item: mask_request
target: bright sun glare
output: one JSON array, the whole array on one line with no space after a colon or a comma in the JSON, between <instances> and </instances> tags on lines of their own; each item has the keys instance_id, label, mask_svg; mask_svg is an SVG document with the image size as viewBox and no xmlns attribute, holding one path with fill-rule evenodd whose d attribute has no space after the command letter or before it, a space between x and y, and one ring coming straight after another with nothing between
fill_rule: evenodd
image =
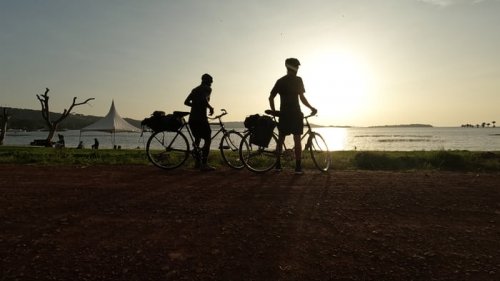
<instances>
[{"instance_id":1,"label":"bright sun glare","mask_svg":"<svg viewBox=\"0 0 500 281\"><path fill-rule=\"evenodd\" d=\"M363 113L369 88L370 76L364 64L351 55L343 53L331 53L326 55L319 55L307 62L307 66L304 66L302 75L305 81L307 96L311 98L311 103L319 109L321 119L326 120L332 124L337 124L340 122L348 122ZM350 125L348 124L338 124L340 125Z\"/></svg>"}]
</instances>

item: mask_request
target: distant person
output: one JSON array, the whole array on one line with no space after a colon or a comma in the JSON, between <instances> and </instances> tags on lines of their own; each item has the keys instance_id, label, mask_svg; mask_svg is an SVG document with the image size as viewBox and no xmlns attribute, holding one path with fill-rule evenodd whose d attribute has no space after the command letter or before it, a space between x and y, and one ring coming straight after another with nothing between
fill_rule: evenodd
<instances>
[{"instance_id":1,"label":"distant person","mask_svg":"<svg viewBox=\"0 0 500 281\"><path fill-rule=\"evenodd\" d=\"M271 110L275 111L275 106L274 99L279 93L280 97L280 112L278 128L279 132L278 145L277 143L278 160L275 169L280 172L282 168L280 158L283 144L286 136L292 134L294 141L296 163L295 170L295 174L302 174L301 155L302 150L301 141L301 136L303 133L303 114L300 107L299 100L312 111L312 114L316 114L317 110L310 105L304 94L305 90L302 79L297 74L300 63L298 59L294 58L289 58L285 60L285 64L287 71L286 75L277 80L271 91L269 99Z\"/></svg>"},{"instance_id":2,"label":"distant person","mask_svg":"<svg viewBox=\"0 0 500 281\"><path fill-rule=\"evenodd\" d=\"M211 139L211 130L207 116L207 108L209 111L209 115L213 115L214 109L209 103L212 90L211 85L213 82L213 78L208 74L203 74L201 78L201 84L192 90L186 99L184 104L191 107L188 123L195 139L195 145L199 147L202 138L204 142L204 144L201 150L201 159L196 159L195 168L200 168L201 170L208 171L215 170L215 168L208 165L208 156L210 151Z\"/></svg>"},{"instance_id":3,"label":"distant person","mask_svg":"<svg viewBox=\"0 0 500 281\"><path fill-rule=\"evenodd\" d=\"M94 138L94 144L90 147L93 149L97 149L95 150L99 149L99 142L97 138Z\"/></svg>"},{"instance_id":4,"label":"distant person","mask_svg":"<svg viewBox=\"0 0 500 281\"><path fill-rule=\"evenodd\" d=\"M80 141L77 147L77 149L83 149L84 147L83 141Z\"/></svg>"},{"instance_id":5,"label":"distant person","mask_svg":"<svg viewBox=\"0 0 500 281\"><path fill-rule=\"evenodd\" d=\"M65 147L65 143L64 136L62 134L58 134L58 140L55 144L55 147L58 148L63 148Z\"/></svg>"}]
</instances>

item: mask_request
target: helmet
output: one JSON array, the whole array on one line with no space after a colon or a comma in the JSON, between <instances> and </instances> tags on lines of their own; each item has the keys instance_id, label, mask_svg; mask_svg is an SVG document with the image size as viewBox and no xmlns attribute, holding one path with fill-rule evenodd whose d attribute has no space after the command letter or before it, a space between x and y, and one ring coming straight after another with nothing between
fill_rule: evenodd
<instances>
[{"instance_id":1,"label":"helmet","mask_svg":"<svg viewBox=\"0 0 500 281\"><path fill-rule=\"evenodd\" d=\"M289 58L285 60L285 65L288 69L288 67L298 68L299 65L300 67L300 63L298 59L294 58Z\"/></svg>"},{"instance_id":2,"label":"helmet","mask_svg":"<svg viewBox=\"0 0 500 281\"><path fill-rule=\"evenodd\" d=\"M213 79L211 75L204 73L206 74L203 74L201 78L202 82L207 83L212 83L213 81Z\"/></svg>"}]
</instances>

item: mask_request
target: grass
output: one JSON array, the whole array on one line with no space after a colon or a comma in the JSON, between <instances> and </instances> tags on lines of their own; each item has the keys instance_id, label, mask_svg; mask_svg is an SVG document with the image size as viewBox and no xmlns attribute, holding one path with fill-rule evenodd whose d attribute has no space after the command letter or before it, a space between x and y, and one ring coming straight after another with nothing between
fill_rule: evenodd
<instances>
[{"instance_id":1,"label":"grass","mask_svg":"<svg viewBox=\"0 0 500 281\"><path fill-rule=\"evenodd\" d=\"M144 150L119 150L107 149L93 150L87 149L65 148L61 149L41 147L11 147L0 147L0 163L22 164L59 165L93 165L104 164L108 165L127 164L141 164L145 165L149 163Z\"/></svg>"},{"instance_id":2,"label":"grass","mask_svg":"<svg viewBox=\"0 0 500 281\"><path fill-rule=\"evenodd\" d=\"M441 150L439 151L422 151L400 152L357 152L351 157L351 162L354 168L369 170L436 170L459 171L500 171L500 154L491 152L450 151Z\"/></svg>"},{"instance_id":3,"label":"grass","mask_svg":"<svg viewBox=\"0 0 500 281\"><path fill-rule=\"evenodd\" d=\"M387 151L340 151L332 152L332 170L395 170L399 171L418 170L474 171L500 171L500 152L481 152L440 150L438 151L411 151L407 152ZM98 150L67 148L60 149L40 147L24 147L0 146L0 164L25 164L48 165L123 165L127 164L142 165L151 165L144 150L122 150L102 149ZM210 155L209 162L219 168L225 165L219 152L214 150ZM303 155L303 166L307 169L315 169L307 151ZM293 161L284 162L284 167L293 166ZM191 158L185 165L189 166L192 162Z\"/></svg>"}]
</instances>

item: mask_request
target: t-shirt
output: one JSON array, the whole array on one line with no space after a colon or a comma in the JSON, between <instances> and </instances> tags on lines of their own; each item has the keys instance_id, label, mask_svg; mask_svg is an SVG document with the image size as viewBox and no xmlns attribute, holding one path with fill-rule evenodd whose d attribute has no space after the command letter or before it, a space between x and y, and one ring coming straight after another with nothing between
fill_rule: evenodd
<instances>
[{"instance_id":1,"label":"t-shirt","mask_svg":"<svg viewBox=\"0 0 500 281\"><path fill-rule=\"evenodd\" d=\"M191 109L189 119L191 121L207 121L207 109L209 105L208 102L210 98L211 92L212 90L210 86L204 85L202 84L192 90L187 99L191 101Z\"/></svg>"},{"instance_id":2,"label":"t-shirt","mask_svg":"<svg viewBox=\"0 0 500 281\"><path fill-rule=\"evenodd\" d=\"M301 77L296 76L292 75L286 75L279 79L278 79L271 91L271 98L274 98L278 93L280 96L280 111L283 113L291 113L296 114L301 112L300 108L299 99L299 95L304 93L305 91L304 85Z\"/></svg>"}]
</instances>

